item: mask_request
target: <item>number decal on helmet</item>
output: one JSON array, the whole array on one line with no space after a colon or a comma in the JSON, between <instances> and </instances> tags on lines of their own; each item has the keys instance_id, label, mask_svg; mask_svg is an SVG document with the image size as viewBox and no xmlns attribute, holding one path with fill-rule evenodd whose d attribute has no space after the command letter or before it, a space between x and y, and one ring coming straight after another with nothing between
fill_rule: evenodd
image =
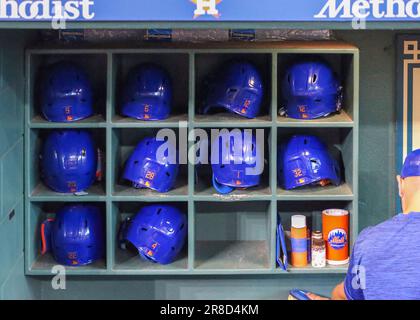
<instances>
[{"instance_id":1,"label":"number decal on helmet","mask_svg":"<svg viewBox=\"0 0 420 320\"><path fill-rule=\"evenodd\" d=\"M295 135L280 144L278 155L278 178L280 186L288 190L309 185L317 185L326 186L330 184L339 185L341 181L340 170L337 160L330 155L324 143L317 136L303 135Z\"/></svg>"}]
</instances>

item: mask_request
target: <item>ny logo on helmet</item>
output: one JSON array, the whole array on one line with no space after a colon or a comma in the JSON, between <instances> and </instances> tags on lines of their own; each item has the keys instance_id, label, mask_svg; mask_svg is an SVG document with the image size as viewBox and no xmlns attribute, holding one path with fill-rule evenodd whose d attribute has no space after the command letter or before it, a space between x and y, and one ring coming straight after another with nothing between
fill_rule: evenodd
<instances>
[{"instance_id":1,"label":"ny logo on helmet","mask_svg":"<svg viewBox=\"0 0 420 320\"><path fill-rule=\"evenodd\" d=\"M196 4L196 8L194 12L194 18L196 18L203 15L211 15L215 17L216 18L220 17L219 11L218 11L216 7L222 0L191 0L192 2Z\"/></svg>"}]
</instances>

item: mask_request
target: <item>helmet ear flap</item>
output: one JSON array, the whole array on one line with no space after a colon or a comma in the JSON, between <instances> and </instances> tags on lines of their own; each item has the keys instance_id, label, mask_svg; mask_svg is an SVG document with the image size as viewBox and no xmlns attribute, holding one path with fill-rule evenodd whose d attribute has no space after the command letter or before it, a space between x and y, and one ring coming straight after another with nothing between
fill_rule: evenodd
<instances>
[{"instance_id":1,"label":"helmet ear flap","mask_svg":"<svg viewBox=\"0 0 420 320\"><path fill-rule=\"evenodd\" d=\"M213 185L217 192L218 192L221 194L228 194L234 191L236 189L233 187L221 184L217 181L213 173L212 177L212 181Z\"/></svg>"}]
</instances>

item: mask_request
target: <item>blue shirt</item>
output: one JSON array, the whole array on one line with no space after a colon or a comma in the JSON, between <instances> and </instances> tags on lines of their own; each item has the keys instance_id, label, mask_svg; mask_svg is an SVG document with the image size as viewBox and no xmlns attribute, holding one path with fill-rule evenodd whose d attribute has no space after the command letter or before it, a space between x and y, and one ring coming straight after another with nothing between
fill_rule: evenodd
<instances>
[{"instance_id":1,"label":"blue shirt","mask_svg":"<svg viewBox=\"0 0 420 320\"><path fill-rule=\"evenodd\" d=\"M376 226L367 228L361 232L354 246L347 275L344 284L345 293L348 300L374 300L383 299L396 300L401 299L420 300L420 212L413 212L409 214L400 214Z\"/></svg>"}]
</instances>

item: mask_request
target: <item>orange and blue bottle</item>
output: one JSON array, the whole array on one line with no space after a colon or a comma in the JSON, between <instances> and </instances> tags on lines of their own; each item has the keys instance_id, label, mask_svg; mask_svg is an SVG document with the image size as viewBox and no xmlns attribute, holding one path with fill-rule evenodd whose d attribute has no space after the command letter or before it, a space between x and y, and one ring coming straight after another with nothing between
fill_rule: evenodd
<instances>
[{"instance_id":1,"label":"orange and blue bottle","mask_svg":"<svg viewBox=\"0 0 420 320\"><path fill-rule=\"evenodd\" d=\"M303 215L295 215L290 219L292 219L291 224L291 262L292 266L297 267L303 267L307 266L308 262L308 253L307 232L306 217Z\"/></svg>"}]
</instances>

